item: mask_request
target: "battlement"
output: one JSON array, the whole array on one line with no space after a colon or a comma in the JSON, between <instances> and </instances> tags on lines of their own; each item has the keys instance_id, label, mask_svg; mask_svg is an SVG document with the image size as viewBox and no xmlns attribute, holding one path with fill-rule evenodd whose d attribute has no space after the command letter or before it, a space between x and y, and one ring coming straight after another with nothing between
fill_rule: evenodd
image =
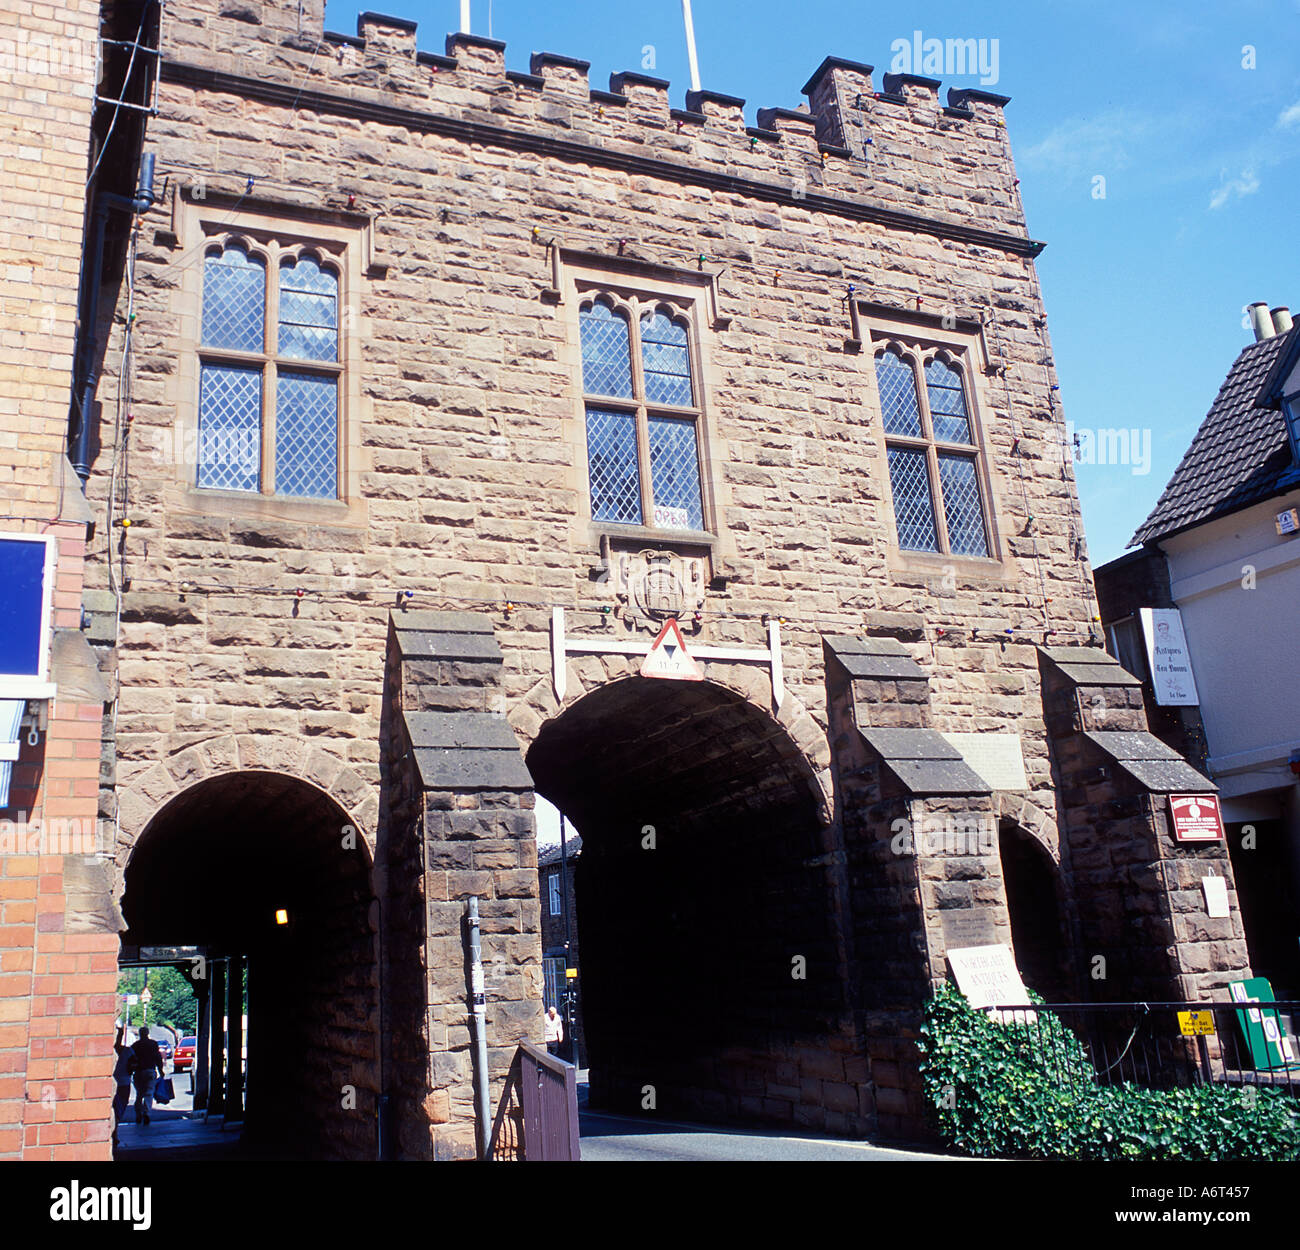
<instances>
[{"instance_id":1,"label":"battlement","mask_svg":"<svg viewBox=\"0 0 1300 1250\"><path fill-rule=\"evenodd\" d=\"M298 109L328 112L327 97L370 109L366 115L419 129L421 116L463 123L466 137L489 142L503 128L535 135L539 150L594 149L609 158L648 158L698 172L701 181L716 186L720 178L779 187L815 208L819 202L858 200L1011 239L1008 250L1034 256L1041 246L1029 242L1002 114L1009 98L970 88L951 88L942 102L938 79L884 73L878 83L874 66L827 56L803 88L805 105L759 108L755 125L746 124L744 99L712 90L687 91L682 109L671 105L669 81L634 70L611 74L606 89L589 83L590 62L550 52L533 52L527 73L505 69L505 43L471 34L449 34L442 54L418 51L413 21L367 12L358 15L356 36L324 31L321 0L178 0L169 7L163 36L164 80L285 102Z\"/></svg>"}]
</instances>

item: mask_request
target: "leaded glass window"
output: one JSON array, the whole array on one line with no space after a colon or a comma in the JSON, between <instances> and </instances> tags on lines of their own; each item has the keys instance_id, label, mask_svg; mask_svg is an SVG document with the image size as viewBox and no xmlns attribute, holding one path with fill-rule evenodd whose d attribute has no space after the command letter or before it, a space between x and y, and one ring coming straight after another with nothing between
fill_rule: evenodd
<instances>
[{"instance_id":1,"label":"leaded glass window","mask_svg":"<svg viewBox=\"0 0 1300 1250\"><path fill-rule=\"evenodd\" d=\"M254 244L215 241L204 258L199 360L198 463L195 481L198 487L310 499L339 498L341 365L339 271L329 258L272 238Z\"/></svg>"},{"instance_id":2,"label":"leaded glass window","mask_svg":"<svg viewBox=\"0 0 1300 1250\"><path fill-rule=\"evenodd\" d=\"M657 528L702 530L703 522L696 429L695 420L655 415L648 419L652 485L655 504L654 522Z\"/></svg>"},{"instance_id":3,"label":"leaded glass window","mask_svg":"<svg viewBox=\"0 0 1300 1250\"><path fill-rule=\"evenodd\" d=\"M593 520L633 524L642 524L642 512L637 460L636 418L634 414L587 407L588 463Z\"/></svg>"},{"instance_id":4,"label":"leaded glass window","mask_svg":"<svg viewBox=\"0 0 1300 1250\"><path fill-rule=\"evenodd\" d=\"M936 440L969 444L971 440L969 423L961 375L940 357L935 357L926 366L926 389Z\"/></svg>"},{"instance_id":5,"label":"leaded glass window","mask_svg":"<svg viewBox=\"0 0 1300 1250\"><path fill-rule=\"evenodd\" d=\"M988 550L975 461L973 457L941 452L938 456L939 475L950 549L953 554L982 557L988 557Z\"/></svg>"},{"instance_id":6,"label":"leaded glass window","mask_svg":"<svg viewBox=\"0 0 1300 1250\"><path fill-rule=\"evenodd\" d=\"M205 362L201 365L200 386L199 454L198 485L209 488L256 491L260 478L261 456L262 378L260 369Z\"/></svg>"},{"instance_id":7,"label":"leaded glass window","mask_svg":"<svg viewBox=\"0 0 1300 1250\"><path fill-rule=\"evenodd\" d=\"M338 279L335 274L322 268L314 258L306 254L293 263L283 262L280 269L279 310L279 351L282 356L308 360L337 361L337 337L338 333L337 300Z\"/></svg>"},{"instance_id":8,"label":"leaded glass window","mask_svg":"<svg viewBox=\"0 0 1300 1250\"><path fill-rule=\"evenodd\" d=\"M266 285L266 263L235 244L205 257L202 327L202 344L207 347L248 352L261 352L264 348Z\"/></svg>"},{"instance_id":9,"label":"leaded glass window","mask_svg":"<svg viewBox=\"0 0 1300 1250\"><path fill-rule=\"evenodd\" d=\"M276 440L277 494L330 499L337 493L338 428L337 378L283 370L278 374Z\"/></svg>"},{"instance_id":10,"label":"leaded glass window","mask_svg":"<svg viewBox=\"0 0 1300 1250\"><path fill-rule=\"evenodd\" d=\"M911 550L938 552L939 548L933 508L930 476L924 451L891 446L887 449L896 523L900 547Z\"/></svg>"},{"instance_id":11,"label":"leaded glass window","mask_svg":"<svg viewBox=\"0 0 1300 1250\"><path fill-rule=\"evenodd\" d=\"M593 520L696 533L707 527L702 480L698 389L693 373L689 317L659 301L639 301L635 298L596 295L579 311L591 507Z\"/></svg>"},{"instance_id":12,"label":"leaded glass window","mask_svg":"<svg viewBox=\"0 0 1300 1250\"><path fill-rule=\"evenodd\" d=\"M886 433L922 437L922 429L913 366L891 350L887 350L875 361L883 424Z\"/></svg>"},{"instance_id":13,"label":"leaded glass window","mask_svg":"<svg viewBox=\"0 0 1300 1250\"><path fill-rule=\"evenodd\" d=\"M981 483L981 473L961 363L936 355L920 368L919 353L892 345L876 356L876 371L898 542L900 549L983 558L991 554ZM917 385L923 373L925 386Z\"/></svg>"},{"instance_id":14,"label":"leaded glass window","mask_svg":"<svg viewBox=\"0 0 1300 1250\"><path fill-rule=\"evenodd\" d=\"M641 339L646 398L648 402L687 406L692 403L692 393L686 327L660 310L641 320Z\"/></svg>"},{"instance_id":15,"label":"leaded glass window","mask_svg":"<svg viewBox=\"0 0 1300 1250\"><path fill-rule=\"evenodd\" d=\"M628 317L614 313L605 302L597 302L581 313L581 326L584 381L584 390L589 394L629 398L633 395Z\"/></svg>"}]
</instances>

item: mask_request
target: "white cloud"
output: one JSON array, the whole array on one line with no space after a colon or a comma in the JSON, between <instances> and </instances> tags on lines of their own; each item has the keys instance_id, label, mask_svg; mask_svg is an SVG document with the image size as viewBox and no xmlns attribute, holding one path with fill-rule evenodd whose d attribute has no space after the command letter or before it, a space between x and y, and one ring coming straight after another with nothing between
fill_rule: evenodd
<instances>
[{"instance_id":1,"label":"white cloud","mask_svg":"<svg viewBox=\"0 0 1300 1250\"><path fill-rule=\"evenodd\" d=\"M1253 169L1244 169L1239 177L1228 179L1225 173L1220 186L1212 194L1209 205L1212 210L1220 208L1234 198L1242 199L1259 191L1261 183Z\"/></svg>"},{"instance_id":2,"label":"white cloud","mask_svg":"<svg viewBox=\"0 0 1300 1250\"><path fill-rule=\"evenodd\" d=\"M1155 128L1153 119L1118 110L1095 117L1070 119L1054 127L1041 141L1026 148L1020 160L1027 165L1073 174L1116 171L1132 164L1131 148L1145 140Z\"/></svg>"},{"instance_id":3,"label":"white cloud","mask_svg":"<svg viewBox=\"0 0 1300 1250\"><path fill-rule=\"evenodd\" d=\"M1300 101L1283 110L1279 116L1276 123L1279 128L1288 128L1294 126L1300 126Z\"/></svg>"}]
</instances>

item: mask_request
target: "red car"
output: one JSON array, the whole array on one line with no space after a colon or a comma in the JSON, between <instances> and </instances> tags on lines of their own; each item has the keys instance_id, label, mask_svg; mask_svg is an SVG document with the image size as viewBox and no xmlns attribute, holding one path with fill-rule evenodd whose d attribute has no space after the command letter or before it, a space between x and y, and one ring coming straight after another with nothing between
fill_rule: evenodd
<instances>
[{"instance_id":1,"label":"red car","mask_svg":"<svg viewBox=\"0 0 1300 1250\"><path fill-rule=\"evenodd\" d=\"M176 1071L186 1071L195 1063L197 1040L196 1036L181 1036L174 1052L174 1067Z\"/></svg>"}]
</instances>

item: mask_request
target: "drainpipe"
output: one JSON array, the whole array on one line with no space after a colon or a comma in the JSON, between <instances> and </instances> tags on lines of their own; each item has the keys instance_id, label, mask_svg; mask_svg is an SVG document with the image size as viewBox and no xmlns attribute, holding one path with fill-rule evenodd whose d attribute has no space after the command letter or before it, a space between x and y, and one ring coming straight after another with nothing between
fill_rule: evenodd
<instances>
[{"instance_id":1,"label":"drainpipe","mask_svg":"<svg viewBox=\"0 0 1300 1250\"><path fill-rule=\"evenodd\" d=\"M474 1037L473 1057L475 1081L476 1131L477 1158L487 1160L490 1141L491 1119L487 1042L486 1033L484 978L481 956L481 942L478 898L472 895L467 901L465 918L470 958L470 992Z\"/></svg>"},{"instance_id":2,"label":"drainpipe","mask_svg":"<svg viewBox=\"0 0 1300 1250\"><path fill-rule=\"evenodd\" d=\"M154 184L155 154L147 153L142 156L138 188L135 196L130 198L107 192L98 196L92 213L86 294L79 363L70 423L73 434L72 462L74 470L84 486L89 476L90 440L90 414L96 382L97 331L98 311L102 280L103 253L108 214L115 209L137 215L145 212L156 203Z\"/></svg>"}]
</instances>

